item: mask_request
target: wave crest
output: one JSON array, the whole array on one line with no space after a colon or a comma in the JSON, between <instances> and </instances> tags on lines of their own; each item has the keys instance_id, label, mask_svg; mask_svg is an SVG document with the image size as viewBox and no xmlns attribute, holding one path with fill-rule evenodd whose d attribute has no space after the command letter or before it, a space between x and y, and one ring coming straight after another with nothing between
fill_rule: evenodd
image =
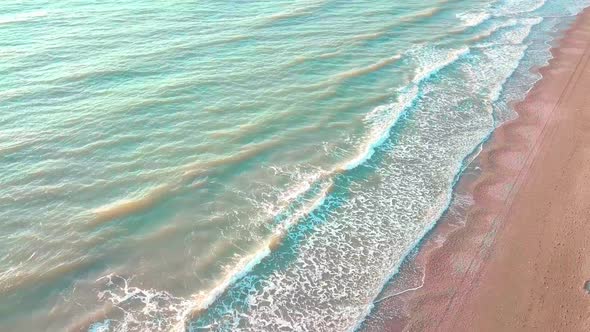
<instances>
[{"instance_id":1,"label":"wave crest","mask_svg":"<svg viewBox=\"0 0 590 332\"><path fill-rule=\"evenodd\" d=\"M48 15L48 12L44 10L38 10L40 11L36 11L27 13L21 13L10 16L0 17L0 25L3 24L15 23L22 22L30 21L37 18L44 17Z\"/></svg>"}]
</instances>

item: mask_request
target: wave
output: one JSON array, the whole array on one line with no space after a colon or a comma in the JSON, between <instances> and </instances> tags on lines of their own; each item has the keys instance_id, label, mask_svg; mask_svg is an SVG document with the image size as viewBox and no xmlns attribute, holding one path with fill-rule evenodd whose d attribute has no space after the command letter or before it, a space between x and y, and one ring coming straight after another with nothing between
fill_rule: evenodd
<instances>
[{"instance_id":1,"label":"wave","mask_svg":"<svg viewBox=\"0 0 590 332\"><path fill-rule=\"evenodd\" d=\"M99 331L107 327L109 331L127 331L130 326L142 331L161 331L178 323L186 314L190 307L190 300L175 296L167 292L154 289L147 289L129 285L133 277L122 276L114 273L110 273L95 280L98 290L97 298L108 304L103 308L115 308L122 313L122 320L108 320L109 312L102 316L103 309L96 311L96 320L92 323L92 316L83 319L71 327L81 327L88 326Z\"/></svg>"},{"instance_id":2,"label":"wave","mask_svg":"<svg viewBox=\"0 0 590 332\"><path fill-rule=\"evenodd\" d=\"M231 285L246 274L264 258L279 247L289 230L299 220L322 204L331 189L332 184L331 180L326 180L319 196L301 209L297 211L277 228L271 237L263 244L262 248L251 255L242 258L234 268L213 288L204 294L198 294L193 297L194 303L199 303L187 309L186 317L183 321L182 325L186 324L186 320L197 316L219 297ZM397 120L399 116L415 99L418 95L419 83L437 72L457 59L465 50L450 51L446 59L438 63L431 64L417 71L412 88L401 95L396 104L376 109L366 118L371 121L383 120L381 114L387 114L389 120L378 127L373 127L369 145L370 153L361 152L362 160L353 159L348 165L353 167L344 167L345 170L353 168L371 157L375 147L385 140L387 133ZM161 185L138 197L120 200L100 207L93 211L97 223L124 217L136 213L148 210L180 189L177 185ZM364 69L366 70L376 70L400 58L398 56L382 60ZM310 185L306 187L284 197L285 201L291 201L309 191ZM248 149L248 153L242 153L227 160L219 161L224 164L232 160L242 160L256 152ZM185 173L188 179L195 176L200 172L194 173ZM326 176L320 176L309 180L314 182ZM371 137L381 135L382 139L376 140Z\"/></svg>"},{"instance_id":3,"label":"wave","mask_svg":"<svg viewBox=\"0 0 590 332\"><path fill-rule=\"evenodd\" d=\"M385 26L381 28L374 32L370 32L356 35L351 38L351 41L356 42L362 42L377 39L386 35L392 32L394 28L402 26L405 24L418 22L420 20L429 18L437 14L444 9L441 7L433 7L401 16L395 19L392 23Z\"/></svg>"},{"instance_id":4,"label":"wave","mask_svg":"<svg viewBox=\"0 0 590 332\"><path fill-rule=\"evenodd\" d=\"M429 18L435 15L444 9L441 7L435 7L411 13L400 17L392 23L385 26L381 28L376 31L353 36L351 40L356 42L373 40L381 37L391 32L394 28L407 23L412 23L418 21L422 19Z\"/></svg>"},{"instance_id":5,"label":"wave","mask_svg":"<svg viewBox=\"0 0 590 332\"><path fill-rule=\"evenodd\" d=\"M463 55L469 52L469 48L462 48L464 49L455 50L448 52L438 61L432 61L432 54L431 50L423 51L421 54L423 58L417 63L425 63L417 68L415 77L407 94L405 94L406 98L398 98L398 102L394 104L400 107L394 107L395 110L404 109L405 105L412 104L415 97L419 93L420 85L422 82L446 67L457 61ZM405 256L418 245L421 240L429 231L444 212L445 208L449 204L451 196L451 192L445 192L438 196L434 205L426 213L424 218L431 221L428 227L420 232L418 239L406 252L403 256ZM358 161L354 158L355 162L349 161L350 165L356 167L355 164L359 164L371 157L365 153L361 153L362 158ZM370 304L366 308L361 314L359 324L363 321L372 308ZM375 121L383 119L383 115L380 111L368 117L374 117ZM384 276L384 283L397 273L397 268L394 268L390 275ZM399 112L382 112L386 115L394 115L394 120L399 116ZM379 128L391 130L391 125L384 128ZM380 291L378 289L375 295L376 297ZM318 204L322 204L323 200L320 200ZM460 171L464 168L459 167ZM370 142L376 142L369 139ZM352 168L343 168L345 170ZM197 312L201 313L202 309Z\"/></svg>"},{"instance_id":6,"label":"wave","mask_svg":"<svg viewBox=\"0 0 590 332\"><path fill-rule=\"evenodd\" d=\"M382 59L372 64L362 67L352 69L336 74L328 79L324 81L314 84L305 87L304 89L312 91L318 91L318 89L327 88L340 84L346 80L354 78L373 73L385 67L394 63L402 58L401 53L396 55Z\"/></svg>"},{"instance_id":7,"label":"wave","mask_svg":"<svg viewBox=\"0 0 590 332\"><path fill-rule=\"evenodd\" d=\"M364 75L369 74L385 67L396 62L397 60L401 59L401 55L399 54L391 57L380 60L377 62L367 66L359 68L352 69L345 72L340 73L335 76L335 80L339 82L352 78L358 77Z\"/></svg>"},{"instance_id":8,"label":"wave","mask_svg":"<svg viewBox=\"0 0 590 332\"><path fill-rule=\"evenodd\" d=\"M77 332L81 331L96 332L104 332L109 331L109 320L106 318L114 311L115 307L109 303L91 312L86 314L70 324L70 325L64 329L69 332ZM98 323L102 321L105 322Z\"/></svg>"},{"instance_id":9,"label":"wave","mask_svg":"<svg viewBox=\"0 0 590 332\"><path fill-rule=\"evenodd\" d=\"M509 20L496 26L492 29L483 34L470 39L470 42L479 42L486 38L490 37L495 34L498 35L496 39L492 41L479 43L472 46L479 48L486 48L501 45L523 45L524 41L530 34L531 30L534 26L539 24L543 21L543 17L536 17L522 20ZM506 29L511 28L513 29Z\"/></svg>"},{"instance_id":10,"label":"wave","mask_svg":"<svg viewBox=\"0 0 590 332\"><path fill-rule=\"evenodd\" d=\"M353 36L351 39L353 41L366 41L376 39L385 35L390 32L393 28L397 27L402 23L404 18L402 18L402 21L394 21L394 22L383 27L374 32L371 32ZM411 15L404 17L407 19L413 15Z\"/></svg>"},{"instance_id":11,"label":"wave","mask_svg":"<svg viewBox=\"0 0 590 332\"><path fill-rule=\"evenodd\" d=\"M483 149L483 145L491 136L497 125L495 123L488 132L482 139L466 156L460 163L457 171L454 175L449 190L446 195L441 195L438 200L438 204L433 204L433 208L426 212L426 218L432 221L415 243L410 248L404 255L387 280L389 280L398 273L402 263L409 255L414 250L419 247L426 235L430 232L446 211L450 208L453 197L453 191L466 168L474 161ZM500 95L506 83L520 65L524 57L527 46L519 44L531 33L531 28L542 21L542 18L534 18L527 21L531 24L525 28L525 36L520 35L517 39L512 41L510 47L515 48L521 53L514 61L512 65L508 66L508 71L503 73L491 89L488 97L490 103L496 102L500 97ZM416 287L409 288L399 292L379 298L375 297L375 299L367 309L363 317L368 317L376 304L388 298L421 288L424 284L425 272L423 273L421 283ZM479 73L481 77L474 81L490 80L490 76L486 77L484 73ZM353 330L357 330L365 320L364 318L357 323ZM504 49L500 49L495 59L501 59ZM382 288L378 294L382 293L386 283L384 283Z\"/></svg>"},{"instance_id":12,"label":"wave","mask_svg":"<svg viewBox=\"0 0 590 332\"><path fill-rule=\"evenodd\" d=\"M404 294L408 292L415 291L423 287L424 286L426 274L423 271L421 281L419 285L414 287L410 287L400 291L378 298L372 303L377 304L393 297Z\"/></svg>"},{"instance_id":13,"label":"wave","mask_svg":"<svg viewBox=\"0 0 590 332\"><path fill-rule=\"evenodd\" d=\"M234 283L248 273L265 258L280 246L289 229L303 217L322 205L332 186L332 182L329 178L329 174L353 169L370 159L374 152L376 147L383 143L388 136L391 129L397 122L401 114L412 105L419 96L420 88L420 83L456 61L463 55L469 52L469 48L450 51L445 58L440 61L429 62L427 61L416 69L415 76L410 86L400 91L398 99L395 103L375 108L365 119L371 126L369 137L360 153L333 172L311 177L308 181L282 197L285 202L290 202L307 193L316 181L327 179L325 185L316 199L312 201L303 208L297 211L275 229L270 237L253 253L240 259L236 265L209 291L192 296L191 303L185 312L185 316L176 325L177 330L184 330L189 322L200 315L213 303ZM352 71L343 73L340 77L344 79L376 70L398 59L389 58L369 66Z\"/></svg>"},{"instance_id":14,"label":"wave","mask_svg":"<svg viewBox=\"0 0 590 332\"><path fill-rule=\"evenodd\" d=\"M308 61L319 60L327 59L331 58L336 57L342 53L342 51L336 50L337 51L327 52L306 56L299 56L295 57L292 61L288 62L285 66L285 68L288 68L293 67L299 65Z\"/></svg>"},{"instance_id":15,"label":"wave","mask_svg":"<svg viewBox=\"0 0 590 332\"><path fill-rule=\"evenodd\" d=\"M384 29L381 30L376 32L366 33L358 35L353 36L350 40L357 41L366 41L376 39L386 34L390 30Z\"/></svg>"},{"instance_id":16,"label":"wave","mask_svg":"<svg viewBox=\"0 0 590 332\"><path fill-rule=\"evenodd\" d=\"M502 16L510 16L528 13L534 12L544 6L547 0L504 0L504 6L500 7L498 11L494 14Z\"/></svg>"},{"instance_id":17,"label":"wave","mask_svg":"<svg viewBox=\"0 0 590 332\"><path fill-rule=\"evenodd\" d=\"M274 230L271 236L256 250L251 254L241 258L233 268L226 273L214 287L205 292L193 295L186 306L182 308L183 316L176 322L175 330L185 330L190 321L199 316L221 296L232 285L248 273L266 257L279 248L289 229L305 216L323 204L333 185L330 175L339 172L353 169L370 159L376 148L386 140L391 129L397 122L401 114L413 104L420 94L420 84L440 71L455 62L463 55L469 52L469 48L449 51L444 58L433 62L431 57L426 56L422 61L418 61L421 65L416 68L415 75L409 87L399 91L399 96L395 103L378 107L368 114L365 119L371 126L370 133L359 154L332 172L311 177L304 183L284 195L281 199L287 203L297 199L308 192L316 181L326 181L316 198L294 213ZM365 68L380 68L395 60L386 59ZM447 203L446 195L440 199ZM437 216L432 214L432 219L436 220ZM341 77L350 77L349 73ZM372 307L368 307L367 315ZM441 209L435 209L437 213Z\"/></svg>"},{"instance_id":18,"label":"wave","mask_svg":"<svg viewBox=\"0 0 590 332\"><path fill-rule=\"evenodd\" d=\"M406 109L410 108L419 96L419 84L423 81L439 72L441 70L459 59L464 54L468 52L469 48L462 48L462 49L451 51L446 58L438 62L432 62L425 65L417 70L411 85L402 89L397 102L388 105L380 106L374 109L365 118L365 122L369 123L370 129L369 138L364 142L360 153L340 167L341 170L350 170L359 166L372 157L376 148L382 144L389 136L390 130L397 122L400 116Z\"/></svg>"},{"instance_id":19,"label":"wave","mask_svg":"<svg viewBox=\"0 0 590 332\"><path fill-rule=\"evenodd\" d=\"M468 11L456 14L455 17L456 17L463 22L463 27L452 32L457 33L464 31L467 28L475 27L493 18L510 18L507 20L495 25L492 29L470 39L473 41L477 41L490 36L494 32L502 28L516 25L517 23L531 19L538 19L538 17L524 18L519 20L513 16L529 12L533 12L544 6L545 1L524 2L518 1L519 6L514 9L514 6L505 7L501 7L497 10L492 12L474 11Z\"/></svg>"},{"instance_id":20,"label":"wave","mask_svg":"<svg viewBox=\"0 0 590 332\"><path fill-rule=\"evenodd\" d=\"M162 185L151 190L142 196L134 198L126 198L100 207L92 211L94 218L92 225L99 224L108 221L124 217L147 210L162 200L174 190L173 186L166 185Z\"/></svg>"},{"instance_id":21,"label":"wave","mask_svg":"<svg viewBox=\"0 0 590 332\"><path fill-rule=\"evenodd\" d=\"M274 141L267 141L255 144L250 147L230 156L206 162L197 162L184 165L178 168L183 173L174 181L167 184L162 184L149 190L142 195L130 198L124 198L108 204L101 206L90 211L91 217L90 226L96 226L103 223L135 214L147 211L172 196L180 194L188 190L200 188L206 184L207 174L217 167L242 162L254 157L266 149L275 146L280 142Z\"/></svg>"},{"instance_id":22,"label":"wave","mask_svg":"<svg viewBox=\"0 0 590 332\"><path fill-rule=\"evenodd\" d=\"M504 43L492 44L492 46L500 46L505 45L509 47L515 48L521 53L508 75L502 79L498 81L498 84L490 90L489 95L490 100L494 102L499 99L504 86L507 81L514 73L518 69L518 65L521 63L525 56L525 51L528 46L523 44L525 40L530 34L534 26L542 22L544 18L535 18L524 21L529 24L526 24L521 27L520 31L509 33L505 35ZM483 47L490 47L490 45L486 45Z\"/></svg>"},{"instance_id":23,"label":"wave","mask_svg":"<svg viewBox=\"0 0 590 332\"><path fill-rule=\"evenodd\" d=\"M271 15L268 19L272 22L292 18L303 16L312 13L308 10L304 9L298 9L300 10L287 11Z\"/></svg>"},{"instance_id":24,"label":"wave","mask_svg":"<svg viewBox=\"0 0 590 332\"><path fill-rule=\"evenodd\" d=\"M421 244L423 240L432 230L436 225L437 221L441 219L444 214L450 206L452 197L452 190L455 187L461 173L463 172L465 165L454 175L454 179L449 192L441 195L433 202L431 210L430 224L422 230L420 234L416 238L418 239L412 243L400 257L397 263L389 274L385 276L381 284L381 288L377 289L372 301L368 304L360 315L361 318L357 320L356 324L349 329L350 332L358 331L360 327L374 308L377 303L378 296L382 293L386 286L388 281L398 274L405 259L407 257Z\"/></svg>"},{"instance_id":25,"label":"wave","mask_svg":"<svg viewBox=\"0 0 590 332\"><path fill-rule=\"evenodd\" d=\"M253 253L240 259L238 263L209 291L192 296L194 303L183 320L176 325L177 330L185 329L187 323L199 316L212 304L232 285L250 271L266 257L279 248L289 230L307 215L311 213L324 203L333 186L332 176L343 171L352 169L369 159L377 145L383 142L388 136L388 132L395 123L402 112L411 106L418 96L419 83L455 61L467 51L465 49L450 52L446 58L441 62L428 68L429 74L419 71L411 88L400 95L396 103L374 109L367 117L370 121L383 121L382 114L387 113L388 121L378 127L373 127L374 134L370 137L379 137L378 139L370 138L366 151L348 162L342 167L338 167L331 171L323 171L312 175L279 197L279 201L287 203L286 207L312 191L315 183L321 182L319 192L314 199L309 201L302 207L297 209L276 227L269 238ZM279 209L271 209L271 213L277 215L284 212Z\"/></svg>"},{"instance_id":26,"label":"wave","mask_svg":"<svg viewBox=\"0 0 590 332\"><path fill-rule=\"evenodd\" d=\"M432 17L437 14L443 10L443 7L434 7L413 13L409 15L403 16L400 20L401 23L412 23L423 19Z\"/></svg>"},{"instance_id":27,"label":"wave","mask_svg":"<svg viewBox=\"0 0 590 332\"><path fill-rule=\"evenodd\" d=\"M462 12L464 13L460 13L456 14L456 17L462 21L465 27L473 27L479 25L490 18L491 18L491 14L483 12Z\"/></svg>"},{"instance_id":28,"label":"wave","mask_svg":"<svg viewBox=\"0 0 590 332\"><path fill-rule=\"evenodd\" d=\"M468 39L467 38L467 42L472 44L475 43L479 42L491 36L499 30L508 27L514 26L518 24L518 21L514 19L512 19L496 24L491 28L479 34Z\"/></svg>"},{"instance_id":29,"label":"wave","mask_svg":"<svg viewBox=\"0 0 590 332\"><path fill-rule=\"evenodd\" d=\"M163 201L188 189L197 189L203 187L206 183L206 177L201 177L196 173L186 173L177 184L173 185L165 184L156 187L139 196L132 198L124 198L108 204L99 207L91 211L92 217L89 226L96 226L111 221L147 211L159 204Z\"/></svg>"},{"instance_id":30,"label":"wave","mask_svg":"<svg viewBox=\"0 0 590 332\"><path fill-rule=\"evenodd\" d=\"M25 288L53 281L74 273L90 266L95 263L96 259L85 256L73 259L70 261L63 261L54 266L46 267L42 270L41 269L29 271L19 271L21 266L25 266L21 263L18 267L14 267L0 273L0 294L6 294L11 293L19 289ZM35 253L29 257L29 260L34 257Z\"/></svg>"},{"instance_id":31,"label":"wave","mask_svg":"<svg viewBox=\"0 0 590 332\"><path fill-rule=\"evenodd\" d=\"M419 89L417 85L414 85L409 88L405 88L400 91L400 95L397 102L387 105L380 106L376 108L367 116L367 120L375 123L370 130L369 137L363 145L361 152L338 168L342 171L350 170L359 166L371 158L374 153L376 148L384 142L389 137L389 131L397 121L400 115L415 102L419 95ZM373 118L378 119L376 115L381 113L386 114L381 121L374 121Z\"/></svg>"},{"instance_id":32,"label":"wave","mask_svg":"<svg viewBox=\"0 0 590 332\"><path fill-rule=\"evenodd\" d=\"M16 14L12 16L10 16L0 17L0 25L5 24L23 22L34 20L34 19L47 16L48 12L44 10L38 10L40 11L35 11L33 12Z\"/></svg>"},{"instance_id":33,"label":"wave","mask_svg":"<svg viewBox=\"0 0 590 332\"><path fill-rule=\"evenodd\" d=\"M250 36L246 35L233 35L228 36L224 36L220 38L216 38L212 40L205 42L197 44L196 46L201 47L209 47L213 46L229 44L244 41L250 38Z\"/></svg>"},{"instance_id":34,"label":"wave","mask_svg":"<svg viewBox=\"0 0 590 332\"><path fill-rule=\"evenodd\" d=\"M280 247L289 230L301 220L322 205L333 188L332 176L346 170L350 170L370 158L376 146L385 140L388 135L386 134L397 120L400 114L411 105L418 95L418 83L434 74L458 59L466 50L462 49L450 52L446 58L441 62L428 68L430 75L419 71L411 89L401 94L397 102L374 110L366 117L372 121L382 120L381 115L386 112L389 116L388 122L378 128L380 139L370 139L369 147L370 151L365 152L346 163L344 167L338 167L331 171L321 171L312 175L279 197L279 202L283 202L283 209L270 209L269 213L277 215L285 213L284 209L294 202L309 194L313 190L316 183L320 182L320 187L314 199L308 201L304 205L293 212L275 228L270 236L264 241L260 247L251 254L241 258L231 270L227 272L213 288L208 291L193 295L191 300L192 304L186 312L186 316L176 324L174 329L180 331L186 329L188 323L198 317L222 295L231 286L248 273L265 258Z\"/></svg>"},{"instance_id":35,"label":"wave","mask_svg":"<svg viewBox=\"0 0 590 332\"><path fill-rule=\"evenodd\" d=\"M280 21L306 16L311 14L324 5L329 1L322 0L324 1L317 1L309 5L277 13L266 17L266 22L261 25L269 25Z\"/></svg>"},{"instance_id":36,"label":"wave","mask_svg":"<svg viewBox=\"0 0 590 332\"><path fill-rule=\"evenodd\" d=\"M5 156L13 153L28 147L36 143L36 140L29 140L17 141L13 139L12 141L6 140L5 142L7 143L0 143L0 156Z\"/></svg>"},{"instance_id":37,"label":"wave","mask_svg":"<svg viewBox=\"0 0 590 332\"><path fill-rule=\"evenodd\" d=\"M268 256L271 252L271 242L269 241L253 254L241 258L239 262L209 291L198 294L194 294L192 297L192 301L195 305L190 306L186 316L177 324L175 330L184 331L188 322L191 320L196 318L214 302L220 296L224 293L227 288L245 275L264 258Z\"/></svg>"},{"instance_id":38,"label":"wave","mask_svg":"<svg viewBox=\"0 0 590 332\"><path fill-rule=\"evenodd\" d=\"M179 331L184 331L190 322L198 317L222 295L232 285L248 273L264 259L274 251L278 249L291 228L300 220L320 206L321 206L332 189L333 183L331 180L327 180L320 190L316 198L310 201L282 222L275 229L270 237L253 253L240 259L236 265L229 271L221 279L213 288L208 291L192 295L191 304L184 317L175 326L172 330Z\"/></svg>"},{"instance_id":39,"label":"wave","mask_svg":"<svg viewBox=\"0 0 590 332\"><path fill-rule=\"evenodd\" d=\"M470 49L467 47L451 51L447 54L446 58L441 61L432 61L428 57L426 60L427 63L418 69L415 77L413 81L416 84L418 84L424 80L436 74L441 70L451 64L458 60L462 55L469 53Z\"/></svg>"},{"instance_id":40,"label":"wave","mask_svg":"<svg viewBox=\"0 0 590 332\"><path fill-rule=\"evenodd\" d=\"M251 254L241 257L220 279L213 287L208 290L193 294L187 298L171 296L168 292L129 286L129 279L112 273L99 278L95 281L107 280L109 284L113 284L113 279L117 279L121 283L116 290L107 290L99 292L99 299L110 301L114 305L122 310L125 302L133 302L138 300L146 306L154 306L154 311L164 303L170 304L168 310L174 310L166 320L172 331L185 331L189 323L198 317L223 294L231 286L247 274L265 258L280 247L284 239L292 227L322 204L331 191L333 183L329 176L330 172L321 172L309 177L301 185L286 193L280 200L285 201L281 209L273 209L270 213L288 215L285 219L281 221L266 240L255 250ZM160 319L154 317L132 318L137 315L145 315L147 311L127 308L126 315L131 320L136 322L140 321L148 327L153 321L149 318ZM302 196L309 196L310 191L315 195L290 213L284 209L288 209L288 204L295 200L302 200ZM152 197L161 197L159 190L151 194ZM108 324L107 320L95 326L104 326ZM89 325L90 321L84 318L82 324ZM124 208L124 211L128 211L124 204L116 209ZM161 192L164 196L167 192L164 187ZM145 198L145 202L152 202L151 198ZM321 181L319 188L313 185ZM136 203L140 205L144 203Z\"/></svg>"}]
</instances>

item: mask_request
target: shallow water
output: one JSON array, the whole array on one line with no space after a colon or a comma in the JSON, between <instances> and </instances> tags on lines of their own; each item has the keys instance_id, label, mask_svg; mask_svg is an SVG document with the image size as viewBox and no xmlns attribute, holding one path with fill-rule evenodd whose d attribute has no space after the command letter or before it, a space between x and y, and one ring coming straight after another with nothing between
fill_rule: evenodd
<instances>
[{"instance_id":1,"label":"shallow water","mask_svg":"<svg viewBox=\"0 0 590 332\"><path fill-rule=\"evenodd\" d=\"M552 39L588 1L379 1L349 1L327 0L253 2L106 2L68 1L7 1L0 8L0 137L0 326L6 331L79 329L96 331L193 330L293 330L326 331L355 329L363 321L384 284L394 275L399 264L446 208L454 181L469 155L501 121L513 116L508 103L522 97L539 76L532 69L547 62Z\"/></svg>"}]
</instances>

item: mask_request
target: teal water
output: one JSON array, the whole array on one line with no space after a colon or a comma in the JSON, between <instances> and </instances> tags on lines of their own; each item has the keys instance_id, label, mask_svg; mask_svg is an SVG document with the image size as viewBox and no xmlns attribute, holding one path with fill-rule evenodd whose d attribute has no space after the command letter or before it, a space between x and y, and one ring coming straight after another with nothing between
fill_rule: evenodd
<instances>
[{"instance_id":1,"label":"teal water","mask_svg":"<svg viewBox=\"0 0 590 332\"><path fill-rule=\"evenodd\" d=\"M172 330L259 331L341 331L358 329L387 280L393 277L399 264L446 208L455 178L470 155L500 122L513 116L509 102L520 99L540 76L533 69L547 63L554 38L589 1L561 0L282 1L102 1L7 1L0 4L0 323L1 331L168 331Z\"/></svg>"}]
</instances>

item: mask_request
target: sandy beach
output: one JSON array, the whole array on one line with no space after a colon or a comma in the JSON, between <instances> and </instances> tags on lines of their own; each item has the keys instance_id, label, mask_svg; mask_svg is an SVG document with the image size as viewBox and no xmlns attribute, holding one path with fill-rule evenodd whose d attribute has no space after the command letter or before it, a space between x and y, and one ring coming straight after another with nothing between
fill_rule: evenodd
<instances>
[{"instance_id":1,"label":"sandy beach","mask_svg":"<svg viewBox=\"0 0 590 332\"><path fill-rule=\"evenodd\" d=\"M107 331L149 332L223 331L240 332L263 331L498 331L515 330L590 331L585 319L590 286L586 265L588 173L590 114L587 105L590 24L581 13L590 0L544 0L168 1L3 0L0 15L0 273L0 332Z\"/></svg>"},{"instance_id":2,"label":"sandy beach","mask_svg":"<svg viewBox=\"0 0 590 332\"><path fill-rule=\"evenodd\" d=\"M423 265L424 275L423 284L410 291L384 299L381 306L392 313L382 324L388 331L586 331L590 330L589 312L590 294L585 288L586 281L590 279L590 259L587 253L590 246L590 149L590 21L590 10L585 9L552 51L553 57L549 65L540 70L543 77L516 107L518 118L502 125L494 133L456 188L456 193L470 196L474 201L459 219L456 213L448 213L418 251L413 267Z\"/></svg>"}]
</instances>

